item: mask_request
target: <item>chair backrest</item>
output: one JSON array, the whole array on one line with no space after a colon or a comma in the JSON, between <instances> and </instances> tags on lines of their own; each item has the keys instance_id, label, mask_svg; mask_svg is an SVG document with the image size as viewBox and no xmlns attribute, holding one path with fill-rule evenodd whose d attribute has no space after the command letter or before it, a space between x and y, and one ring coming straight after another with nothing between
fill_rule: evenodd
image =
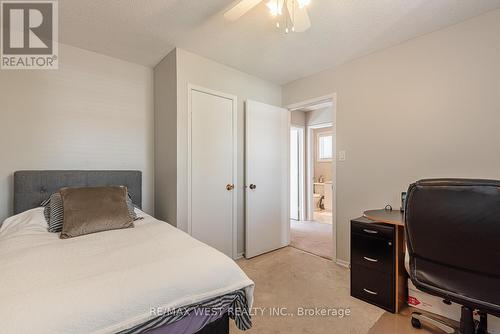
<instances>
[{"instance_id":1,"label":"chair backrest","mask_svg":"<svg viewBox=\"0 0 500 334\"><path fill-rule=\"evenodd\" d=\"M405 215L405 226L410 263L410 275L413 282L418 288L456 302L495 312L500 311L500 181L460 179L433 179L417 181L408 188Z\"/></svg>"}]
</instances>

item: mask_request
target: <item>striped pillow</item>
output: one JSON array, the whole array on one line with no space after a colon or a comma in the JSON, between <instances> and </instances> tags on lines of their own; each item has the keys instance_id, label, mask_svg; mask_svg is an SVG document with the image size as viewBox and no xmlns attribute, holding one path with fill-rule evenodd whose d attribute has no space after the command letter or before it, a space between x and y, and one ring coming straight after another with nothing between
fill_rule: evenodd
<instances>
[{"instance_id":1,"label":"striped pillow","mask_svg":"<svg viewBox=\"0 0 500 334\"><path fill-rule=\"evenodd\" d=\"M135 221L140 219L142 218L138 218L136 213L135 212L134 208L135 208L131 198L130 193L127 193L126 201L128 209L129 214L131 218Z\"/></svg>"},{"instance_id":2,"label":"striped pillow","mask_svg":"<svg viewBox=\"0 0 500 334\"><path fill-rule=\"evenodd\" d=\"M41 203L41 206L44 207L44 217L48 224L48 231L54 233L58 233L62 231L63 224L64 220L64 212L62 198L59 192L57 192L52 194L49 198ZM137 217L137 214L135 213L134 206L130 195L128 192L126 201L129 215L135 221L143 219L142 217Z\"/></svg>"},{"instance_id":3,"label":"striped pillow","mask_svg":"<svg viewBox=\"0 0 500 334\"><path fill-rule=\"evenodd\" d=\"M48 200L45 201L40 205L45 206L44 211L44 215L46 220L48 224L48 231L50 232L57 233L62 231L62 227L64 219L64 213L62 201L62 197L58 191L50 196Z\"/></svg>"}]
</instances>

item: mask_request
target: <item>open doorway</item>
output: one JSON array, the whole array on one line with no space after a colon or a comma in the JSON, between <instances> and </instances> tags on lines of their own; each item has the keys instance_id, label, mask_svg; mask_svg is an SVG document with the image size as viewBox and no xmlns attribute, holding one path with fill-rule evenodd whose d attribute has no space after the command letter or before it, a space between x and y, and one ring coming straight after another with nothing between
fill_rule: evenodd
<instances>
[{"instance_id":1,"label":"open doorway","mask_svg":"<svg viewBox=\"0 0 500 334\"><path fill-rule=\"evenodd\" d=\"M335 181L336 141L334 103L333 97L309 101L289 107L291 114L290 143L290 245L300 249L328 259L335 259Z\"/></svg>"},{"instance_id":2,"label":"open doorway","mask_svg":"<svg viewBox=\"0 0 500 334\"><path fill-rule=\"evenodd\" d=\"M333 178L333 158L335 155L335 136L333 122L317 124L308 126L308 137L310 138L308 148L309 156L308 154L307 163L310 174L307 183L309 191L308 196L310 211L309 210L308 220L320 223L329 224L333 224L333 188L332 184Z\"/></svg>"}]
</instances>

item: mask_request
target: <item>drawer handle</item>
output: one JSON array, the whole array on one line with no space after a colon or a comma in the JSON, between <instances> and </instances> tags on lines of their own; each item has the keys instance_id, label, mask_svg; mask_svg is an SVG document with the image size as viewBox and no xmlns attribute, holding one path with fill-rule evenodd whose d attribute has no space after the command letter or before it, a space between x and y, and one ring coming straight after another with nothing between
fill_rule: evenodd
<instances>
[{"instance_id":1,"label":"drawer handle","mask_svg":"<svg viewBox=\"0 0 500 334\"><path fill-rule=\"evenodd\" d=\"M371 294L372 295L378 295L378 293L367 289L366 288L362 289L367 293Z\"/></svg>"},{"instance_id":2,"label":"drawer handle","mask_svg":"<svg viewBox=\"0 0 500 334\"><path fill-rule=\"evenodd\" d=\"M375 259L367 257L362 257L367 261L374 262L378 262L378 259Z\"/></svg>"},{"instance_id":3,"label":"drawer handle","mask_svg":"<svg viewBox=\"0 0 500 334\"><path fill-rule=\"evenodd\" d=\"M378 234L379 232L375 230L367 229L363 229L364 232L371 234Z\"/></svg>"}]
</instances>

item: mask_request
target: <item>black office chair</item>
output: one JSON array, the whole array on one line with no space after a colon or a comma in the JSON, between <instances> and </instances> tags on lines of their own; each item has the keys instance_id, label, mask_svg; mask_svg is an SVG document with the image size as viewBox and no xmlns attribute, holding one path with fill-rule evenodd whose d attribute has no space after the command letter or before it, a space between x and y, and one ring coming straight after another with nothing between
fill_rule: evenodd
<instances>
[{"instance_id":1,"label":"black office chair","mask_svg":"<svg viewBox=\"0 0 500 334\"><path fill-rule=\"evenodd\" d=\"M405 210L405 226L410 267L410 276L413 283L420 290L458 304L462 305L460 328L460 334L487 333L487 313L500 317L500 181L486 180L451 179L431 179L418 181L408 188ZM419 328L422 322L430 322L448 333L454 333L453 328L440 321L415 312L412 316L412 325ZM479 311L480 321L474 320L473 311Z\"/></svg>"}]
</instances>

